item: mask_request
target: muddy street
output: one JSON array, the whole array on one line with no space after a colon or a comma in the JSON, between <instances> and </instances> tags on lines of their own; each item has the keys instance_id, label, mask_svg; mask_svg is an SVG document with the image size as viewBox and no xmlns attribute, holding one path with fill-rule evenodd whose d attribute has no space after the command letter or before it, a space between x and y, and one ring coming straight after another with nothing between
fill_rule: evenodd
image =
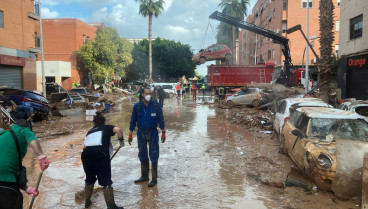
<instances>
[{"instance_id":1,"label":"muddy street","mask_svg":"<svg viewBox=\"0 0 368 209\"><path fill-rule=\"evenodd\" d=\"M284 182L293 164L289 157L278 152L279 144L277 139L254 124L243 125L235 118L242 114L253 116L256 110L244 108L223 109L217 108L210 97L198 97L197 103L189 99L180 100L173 98L165 100L164 112L167 134L167 139L165 143L160 143L160 156L158 164L158 185L152 188L147 187L147 182L135 185L133 181L140 176L140 163L138 157L137 139L135 135L131 146L127 143L117 154L112 161L112 177L116 203L127 208L252 208L260 209L265 208L358 208L355 203L336 199L332 194L313 190L305 190L299 187L284 187ZM36 124L36 130L43 130L35 133L42 139L41 145L51 161L50 167L44 172L40 188L40 194L36 199L34 208L84 208L84 200L76 195L83 193L84 183L84 173L80 157L83 147L83 140L88 128L92 125L83 117L58 119ZM125 97L116 101L116 105L110 112L105 114L108 119L107 124L116 125L123 128L124 136L127 140L130 117L133 105L136 101L134 97ZM27 168L29 179L29 185L35 186L39 172L39 166L30 149L23 163ZM106 208L102 191L95 183L96 189L92 198L93 204L91 208ZM52 135L49 131L54 126L61 127L69 134ZM24 194L25 200L24 207L28 208L30 197ZM116 149L119 145L115 136L114 144Z\"/></svg>"}]
</instances>

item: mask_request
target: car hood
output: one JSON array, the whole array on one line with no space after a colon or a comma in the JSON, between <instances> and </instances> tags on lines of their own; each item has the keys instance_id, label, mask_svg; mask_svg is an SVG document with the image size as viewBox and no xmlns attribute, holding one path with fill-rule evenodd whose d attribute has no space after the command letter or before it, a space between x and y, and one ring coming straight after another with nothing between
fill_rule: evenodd
<instances>
[{"instance_id":1,"label":"car hood","mask_svg":"<svg viewBox=\"0 0 368 209\"><path fill-rule=\"evenodd\" d=\"M194 55L193 54L192 61L199 61L199 59L201 55L201 53L198 53Z\"/></svg>"}]
</instances>

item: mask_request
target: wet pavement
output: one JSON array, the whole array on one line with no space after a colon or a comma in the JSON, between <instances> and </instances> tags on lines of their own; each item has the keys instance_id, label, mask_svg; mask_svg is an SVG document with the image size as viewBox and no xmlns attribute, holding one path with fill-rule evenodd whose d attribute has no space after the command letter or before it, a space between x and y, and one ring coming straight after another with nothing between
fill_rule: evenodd
<instances>
[{"instance_id":1,"label":"wet pavement","mask_svg":"<svg viewBox=\"0 0 368 209\"><path fill-rule=\"evenodd\" d=\"M165 143L160 143L160 157L158 165L158 183L156 187L148 188L146 182L138 185L132 182L140 176L140 165L136 137L131 146L127 143L117 154L112 162L112 175L116 203L127 208L227 208L255 208L259 209L266 208L357 208L352 202L336 200L332 194L319 192L305 191L300 188L283 188L283 182L292 164L288 157L278 153L278 142L268 134L260 133L256 128L245 128L236 123L232 123L229 117L230 112L234 110L216 108L211 97L198 97L197 103L189 99L180 100L173 98L165 99L164 114L166 123L167 139ZM36 199L34 208L84 208L84 201L75 196L82 193L84 186L84 174L80 157L84 137L91 124L82 116L77 119L69 118L36 124L39 129L45 128L43 135L50 136L49 127L57 126L73 132L71 135L48 137L41 142L44 151L49 157L51 161L50 167L45 171L40 187L40 194ZM135 98L123 98L116 102L116 106L111 113L105 113L108 119L107 124L117 125L123 128L125 138L127 138L130 117ZM39 167L30 149L23 163L27 168L30 186L34 186L39 174ZM106 208L102 191L97 189L92 198L93 204L91 208ZM27 209L30 201L29 196L25 195L24 205ZM119 146L114 136L115 149Z\"/></svg>"}]
</instances>

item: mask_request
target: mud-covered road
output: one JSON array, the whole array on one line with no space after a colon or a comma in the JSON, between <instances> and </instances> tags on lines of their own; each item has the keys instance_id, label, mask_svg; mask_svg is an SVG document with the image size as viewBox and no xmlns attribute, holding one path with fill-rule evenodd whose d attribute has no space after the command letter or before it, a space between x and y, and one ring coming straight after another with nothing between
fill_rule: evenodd
<instances>
[{"instance_id":1,"label":"mud-covered road","mask_svg":"<svg viewBox=\"0 0 368 209\"><path fill-rule=\"evenodd\" d=\"M185 209L198 208L204 209L220 208L249 209L276 208L358 208L353 202L337 200L332 194L316 191L307 191L298 187L284 187L284 182L293 164L287 156L278 153L278 141L272 138L272 134L261 133L262 129L257 126L240 124L236 117L242 114L249 115L257 114L251 109L221 109L210 103L211 97L206 97L204 102L200 96L197 102L190 100L178 100L174 98L165 100L164 113L167 132L167 140L164 144L160 143L160 157L158 167L158 185L153 188L148 188L147 183L137 184L132 183L140 174L137 143L135 137L132 145L121 148L112 162L112 175L116 203L127 208L181 208ZM84 201L74 196L84 188L84 176L80 156L84 137L91 123L86 123L84 117L73 117L55 121L51 120L36 124L36 133L42 140L41 145L51 161L50 167L44 172L40 188L40 194L36 199L34 208L48 208L53 209L84 208ZM123 98L115 102L116 106L106 115L108 124L117 125L123 128L125 139L128 135L128 126L132 108L135 98ZM30 149L23 163L28 168L29 185L34 186L39 174L39 166ZM92 198L92 208L106 208L102 191L97 189ZM73 134L60 136L52 131L55 127L66 132L73 132ZM29 196L25 195L24 205L27 209L30 201ZM114 140L115 149L118 141Z\"/></svg>"}]
</instances>

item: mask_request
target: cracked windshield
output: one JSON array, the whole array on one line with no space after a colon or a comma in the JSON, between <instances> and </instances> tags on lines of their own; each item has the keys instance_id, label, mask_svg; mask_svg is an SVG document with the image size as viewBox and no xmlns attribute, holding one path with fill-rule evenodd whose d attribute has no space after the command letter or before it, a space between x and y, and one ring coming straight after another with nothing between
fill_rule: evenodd
<instances>
[{"instance_id":1,"label":"cracked windshield","mask_svg":"<svg viewBox=\"0 0 368 209\"><path fill-rule=\"evenodd\" d=\"M0 209L77 209L81 208L106 209L245 209L345 209L368 208L368 22L368 0L362 0L141 0L0 0Z\"/></svg>"}]
</instances>

